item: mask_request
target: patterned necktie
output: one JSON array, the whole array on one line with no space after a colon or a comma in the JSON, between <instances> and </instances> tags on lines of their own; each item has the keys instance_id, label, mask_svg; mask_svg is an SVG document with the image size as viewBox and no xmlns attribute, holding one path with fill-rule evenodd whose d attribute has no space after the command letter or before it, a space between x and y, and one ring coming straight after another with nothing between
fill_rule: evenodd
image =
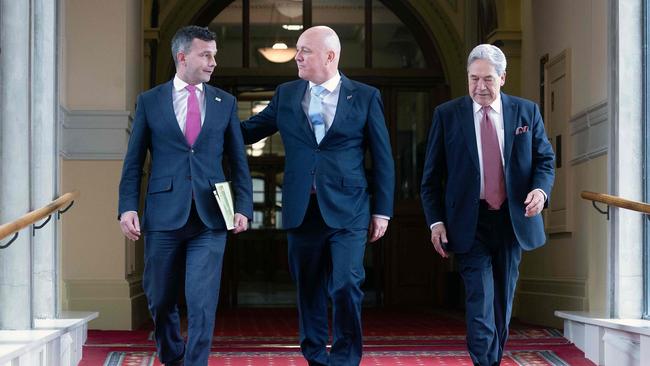
<instances>
[{"instance_id":1,"label":"patterned necktie","mask_svg":"<svg viewBox=\"0 0 650 366\"><path fill-rule=\"evenodd\" d=\"M501 157L501 151L495 127L489 117L490 106L482 107L483 113L483 117L480 125L484 178L484 188L485 198L490 209L497 211L505 200L506 196L503 168Z\"/></svg>"},{"instance_id":2,"label":"patterned necktie","mask_svg":"<svg viewBox=\"0 0 650 366\"><path fill-rule=\"evenodd\" d=\"M317 143L320 143L323 138L325 134L325 127L323 115L323 109L322 104L324 91L327 90L322 86L316 85L311 88L311 96L309 105L308 112L309 117L312 124Z\"/></svg>"},{"instance_id":3,"label":"patterned necktie","mask_svg":"<svg viewBox=\"0 0 650 366\"><path fill-rule=\"evenodd\" d=\"M185 134L186 139L190 146L192 146L196 140L199 134L201 127L201 116L199 106L198 99L195 92L196 86L192 85L188 85L184 88L188 89L187 108Z\"/></svg>"}]
</instances>

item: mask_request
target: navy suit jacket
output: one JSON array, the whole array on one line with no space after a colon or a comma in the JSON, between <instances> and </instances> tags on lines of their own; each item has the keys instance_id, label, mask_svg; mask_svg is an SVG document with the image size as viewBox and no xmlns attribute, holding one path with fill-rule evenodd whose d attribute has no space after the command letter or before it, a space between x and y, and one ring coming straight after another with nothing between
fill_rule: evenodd
<instances>
[{"instance_id":1,"label":"navy suit jacket","mask_svg":"<svg viewBox=\"0 0 650 366\"><path fill-rule=\"evenodd\" d=\"M421 197L428 226L441 220L446 226L448 242L447 249L453 252L463 253L469 251L474 242L478 218L480 190L480 173L472 101L468 95L442 104L435 109L432 124L429 135L421 188ZM540 214L530 218L525 218L525 198L530 191L537 188L543 189L549 199L554 179L554 154L545 132L543 122L537 105L530 101L501 93L503 107L505 180L508 207L515 236L522 249L529 250L542 246L546 240L542 218Z\"/></svg>"},{"instance_id":2,"label":"navy suit jacket","mask_svg":"<svg viewBox=\"0 0 650 366\"><path fill-rule=\"evenodd\" d=\"M236 211L248 217L252 217L252 185L239 124L236 99L224 91L205 84L205 116L201 130L193 146L189 145L179 126L173 109L172 94L173 82L171 81L143 93L138 97L135 118L122 173L119 190L119 213L138 210L142 172L146 154L150 152L151 164L142 225L142 231L165 231L178 229L187 222L194 194L197 212L205 225L211 229L225 230L226 226L213 194L214 183L226 181L222 167L223 153L228 154Z\"/></svg>"},{"instance_id":3,"label":"navy suit jacket","mask_svg":"<svg viewBox=\"0 0 650 366\"><path fill-rule=\"evenodd\" d=\"M391 217L393 212L394 176L394 164L379 91L375 88L349 79L342 75L340 92L334 121L319 145L301 104L309 84L306 80L297 80L280 85L276 90L271 102L263 111L242 124L242 131L246 145L279 131L285 148L285 166L283 192L283 227L287 230L301 225L308 205L312 184L315 183L317 200L325 223L331 228L368 228L371 213ZM368 177L365 170L366 150L369 150L373 166ZM369 196L369 187L372 195L372 208Z\"/></svg>"}]
</instances>

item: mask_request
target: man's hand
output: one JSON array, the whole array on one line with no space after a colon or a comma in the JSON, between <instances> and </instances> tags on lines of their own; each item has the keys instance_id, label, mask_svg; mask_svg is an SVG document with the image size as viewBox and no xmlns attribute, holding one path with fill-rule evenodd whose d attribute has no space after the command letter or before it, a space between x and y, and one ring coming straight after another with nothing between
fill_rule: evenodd
<instances>
[{"instance_id":1,"label":"man's hand","mask_svg":"<svg viewBox=\"0 0 650 366\"><path fill-rule=\"evenodd\" d=\"M140 230L140 226L138 217L137 212L133 211L128 211L121 214L120 219L120 227L124 235L129 239L133 241L137 241L141 234Z\"/></svg>"},{"instance_id":2,"label":"man's hand","mask_svg":"<svg viewBox=\"0 0 650 366\"><path fill-rule=\"evenodd\" d=\"M524 203L526 205L525 212L525 217L532 217L540 213L544 207L545 199L544 195L539 189L535 189L528 194Z\"/></svg>"},{"instance_id":3,"label":"man's hand","mask_svg":"<svg viewBox=\"0 0 650 366\"><path fill-rule=\"evenodd\" d=\"M372 216L368 231L369 241L370 243L374 242L383 237L387 229L388 224L389 220L382 218Z\"/></svg>"},{"instance_id":4,"label":"man's hand","mask_svg":"<svg viewBox=\"0 0 650 366\"><path fill-rule=\"evenodd\" d=\"M441 223L434 226L431 231L431 241L434 246L435 250L444 258L448 258L448 255L442 245L449 243L446 236L446 230L445 225Z\"/></svg>"},{"instance_id":5,"label":"man's hand","mask_svg":"<svg viewBox=\"0 0 650 366\"><path fill-rule=\"evenodd\" d=\"M234 218L234 229L232 229L233 234L237 234L239 233L247 230L248 226L248 218L245 216L241 214L237 213L235 213Z\"/></svg>"}]
</instances>

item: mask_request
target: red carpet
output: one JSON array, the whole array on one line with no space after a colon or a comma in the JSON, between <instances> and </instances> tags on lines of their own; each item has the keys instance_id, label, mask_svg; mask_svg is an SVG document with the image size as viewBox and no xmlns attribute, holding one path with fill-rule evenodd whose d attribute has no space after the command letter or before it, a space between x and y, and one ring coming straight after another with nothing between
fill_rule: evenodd
<instances>
[{"instance_id":1,"label":"red carpet","mask_svg":"<svg viewBox=\"0 0 650 366\"><path fill-rule=\"evenodd\" d=\"M389 366L398 365L409 366L446 365L451 366L472 365L465 347L465 331L463 319L455 314L445 314L428 311L407 312L403 311L396 312L378 309L365 309L364 314L364 354L362 366ZM262 366L307 365L300 353L297 343L297 318L295 309L240 309L219 311L209 366ZM518 325L512 329L502 365L592 365L577 348L564 339L558 330ZM155 356L155 346L149 329L134 331L106 331L90 330L80 366L143 366L160 365Z\"/></svg>"}]
</instances>

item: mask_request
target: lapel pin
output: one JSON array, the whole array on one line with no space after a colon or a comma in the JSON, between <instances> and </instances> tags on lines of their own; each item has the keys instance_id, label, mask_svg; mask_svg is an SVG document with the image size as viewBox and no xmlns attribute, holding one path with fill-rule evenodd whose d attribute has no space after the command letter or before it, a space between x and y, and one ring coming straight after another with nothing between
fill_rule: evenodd
<instances>
[{"instance_id":1,"label":"lapel pin","mask_svg":"<svg viewBox=\"0 0 650 366\"><path fill-rule=\"evenodd\" d=\"M352 97L352 95L348 95L347 98L347 100L350 100Z\"/></svg>"},{"instance_id":2,"label":"lapel pin","mask_svg":"<svg viewBox=\"0 0 650 366\"><path fill-rule=\"evenodd\" d=\"M221 98L219 97L215 97L215 99L217 102L221 102Z\"/></svg>"}]
</instances>

